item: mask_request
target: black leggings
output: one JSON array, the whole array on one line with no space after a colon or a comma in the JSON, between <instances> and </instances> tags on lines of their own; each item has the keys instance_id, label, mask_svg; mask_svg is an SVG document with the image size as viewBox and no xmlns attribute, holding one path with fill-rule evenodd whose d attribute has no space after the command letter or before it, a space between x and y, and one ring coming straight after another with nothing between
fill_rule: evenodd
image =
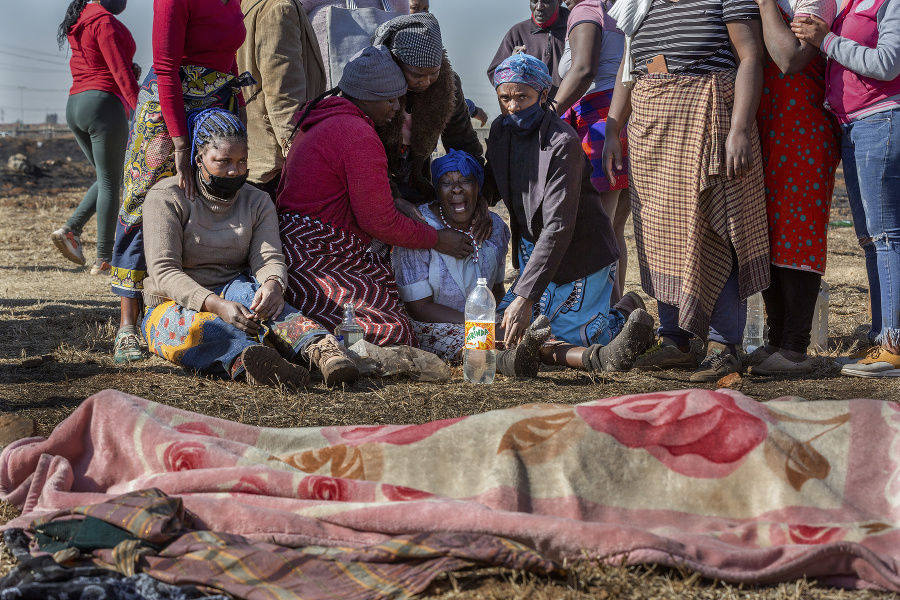
<instances>
[{"instance_id":1,"label":"black leggings","mask_svg":"<svg viewBox=\"0 0 900 600\"><path fill-rule=\"evenodd\" d=\"M770 265L771 277L770 287L762 292L767 316L767 324L769 328L769 344L779 348L805 354L811 340L810 334L822 277L819 273Z\"/></svg>"}]
</instances>

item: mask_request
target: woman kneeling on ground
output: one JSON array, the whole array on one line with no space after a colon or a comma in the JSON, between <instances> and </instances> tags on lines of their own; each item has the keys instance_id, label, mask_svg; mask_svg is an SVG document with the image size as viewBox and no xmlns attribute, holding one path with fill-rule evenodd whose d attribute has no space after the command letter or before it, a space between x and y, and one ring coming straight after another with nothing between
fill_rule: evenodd
<instances>
[{"instance_id":1,"label":"woman kneeling on ground","mask_svg":"<svg viewBox=\"0 0 900 600\"><path fill-rule=\"evenodd\" d=\"M289 279L287 300L331 330L342 321L344 303L352 303L358 323L363 327L366 342L382 346L401 344L417 346L412 324L399 299L390 258L390 246L431 249L459 258L473 252L469 236L446 228L440 231L397 212L390 186L387 155L375 129L393 120L399 109L398 98L407 91L406 78L385 47L369 47L361 51L345 68L338 87L308 103L302 111L286 162L277 201L282 241L287 258Z\"/></svg>"},{"instance_id":2,"label":"woman kneeling on ground","mask_svg":"<svg viewBox=\"0 0 900 600\"><path fill-rule=\"evenodd\" d=\"M305 387L310 376L306 368L294 363L307 362L321 369L327 386L356 379L359 370L334 337L324 328L284 302L286 267L281 250L276 213L268 195L245 183L247 175L247 133L242 123L228 110L213 108L191 113L189 120L194 181L200 195L189 201L176 176L163 179L148 192L143 211L145 230L144 242L149 274L143 292L147 306L141 327L151 352L186 368L235 379L243 373L251 383Z\"/></svg>"},{"instance_id":3,"label":"woman kneeling on ground","mask_svg":"<svg viewBox=\"0 0 900 600\"><path fill-rule=\"evenodd\" d=\"M615 308L610 306L618 254L614 232L602 205L599 193L590 181L591 168L575 130L557 116L547 103L551 79L545 63L531 56L519 53L506 59L495 71L494 80L502 115L493 122L488 140L488 165L496 181L496 189L508 208L514 237L519 240L521 273L497 309L503 316L504 340L508 347L519 342L536 314L547 315L557 339L573 345L570 364L601 370L628 370L637 356L648 348L653 338L653 320L636 294L628 294ZM576 351L586 346L587 352Z\"/></svg>"},{"instance_id":4,"label":"woman kneeling on ground","mask_svg":"<svg viewBox=\"0 0 900 600\"><path fill-rule=\"evenodd\" d=\"M464 344L465 303L468 296L476 286L478 278L486 279L499 304L502 300L507 247L510 237L509 229L498 215L492 212L493 234L469 256L459 259L428 250L395 249L393 256L399 292L411 317L420 347L448 360L458 359ZM484 182L484 171L476 159L463 151L453 151L431 163L432 175L439 200L421 208L422 216L437 229L455 229L473 236L473 225L478 197ZM526 330L523 340L513 349L499 351L497 363L498 371L507 376L536 376L540 364L559 365L591 370L596 367L589 360L594 350L562 343L544 345L552 332L547 316L539 315Z\"/></svg>"}]
</instances>

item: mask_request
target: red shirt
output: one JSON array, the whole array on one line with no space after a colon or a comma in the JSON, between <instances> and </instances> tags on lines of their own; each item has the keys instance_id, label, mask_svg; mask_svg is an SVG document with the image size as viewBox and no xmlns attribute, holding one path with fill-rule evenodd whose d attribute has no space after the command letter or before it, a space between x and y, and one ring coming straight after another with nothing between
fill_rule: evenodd
<instances>
[{"instance_id":1,"label":"red shirt","mask_svg":"<svg viewBox=\"0 0 900 600\"><path fill-rule=\"evenodd\" d=\"M386 153L370 119L347 99L331 97L321 101L304 121L287 155L277 200L279 213L295 212L356 235L367 245L374 238L391 245L415 249L431 249L437 242L437 230L403 215L395 209L389 181Z\"/></svg>"},{"instance_id":2,"label":"red shirt","mask_svg":"<svg viewBox=\"0 0 900 600\"><path fill-rule=\"evenodd\" d=\"M69 65L73 79L70 96L89 90L97 90L115 94L121 98L124 104L135 109L139 87L132 69L132 63L136 50L136 44L128 29L101 5L89 3L84 8L75 24L71 27L67 37L72 53Z\"/></svg>"},{"instance_id":3,"label":"red shirt","mask_svg":"<svg viewBox=\"0 0 900 600\"><path fill-rule=\"evenodd\" d=\"M153 33L152 37L154 70L157 76L159 98L163 118L172 137L187 136L188 132L180 76L180 66L199 66L237 75L236 52L243 42L246 34L239 0L230 0L225 4L220 0L154 0Z\"/></svg>"}]
</instances>

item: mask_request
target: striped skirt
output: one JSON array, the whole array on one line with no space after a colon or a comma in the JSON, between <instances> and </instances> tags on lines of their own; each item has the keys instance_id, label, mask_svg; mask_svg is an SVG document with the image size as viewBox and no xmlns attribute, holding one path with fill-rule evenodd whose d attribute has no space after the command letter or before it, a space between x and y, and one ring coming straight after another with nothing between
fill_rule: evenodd
<instances>
[{"instance_id":1,"label":"striped skirt","mask_svg":"<svg viewBox=\"0 0 900 600\"><path fill-rule=\"evenodd\" d=\"M279 214L282 244L288 267L288 289L285 297L288 303L332 331L343 319L343 304L352 303L358 323L363 327L366 341L379 346L403 344L418 347L412 323L401 303L389 253L375 250L380 241L367 246L354 234L294 213Z\"/></svg>"}]
</instances>

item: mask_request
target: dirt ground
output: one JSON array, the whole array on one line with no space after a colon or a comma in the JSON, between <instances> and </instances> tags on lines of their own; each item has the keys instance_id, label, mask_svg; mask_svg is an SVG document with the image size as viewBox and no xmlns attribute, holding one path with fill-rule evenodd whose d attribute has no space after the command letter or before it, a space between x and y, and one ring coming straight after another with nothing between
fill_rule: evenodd
<instances>
[{"instance_id":1,"label":"dirt ground","mask_svg":"<svg viewBox=\"0 0 900 600\"><path fill-rule=\"evenodd\" d=\"M111 295L108 280L66 261L51 244L50 233L63 224L92 180L93 171L72 139L29 141L13 138L0 140L0 414L12 413L35 420L36 435L47 435L87 397L108 387L177 407L258 426L289 427L364 424L420 423L534 402L577 403L597 398L652 391L692 387L685 372L596 374L560 369L545 370L534 381L499 377L491 387L464 384L460 367L453 369L454 380L445 384L416 384L406 379L366 379L342 390L328 391L319 380L305 392L293 394L196 376L155 357L133 365L115 366L110 355L118 317L117 298ZM642 598L665 597L718 598L888 598L891 594L832 590L804 581L768 588L745 589L701 580L689 573L645 568L623 568L581 564L568 579L539 578L509 571L485 570L440 578L427 595L442 598ZM900 379L862 379L842 377L830 358L853 349L868 318L865 273L862 254L851 227L834 226L829 232L829 257L825 278L832 287L828 352L818 355L816 372L804 378L744 377L737 389L761 402L792 394L810 400L865 398L900 401ZM4 170L9 155L22 151L41 169L40 175L24 175ZM628 290L640 290L633 235L629 235ZM832 210L832 221L850 221L845 191L839 185ZM93 258L96 230L92 219L82 237L89 263ZM0 574L11 564L8 556L0 558ZM655 303L645 296L650 312L655 314ZM14 512L5 506L0 522Z\"/></svg>"}]
</instances>

